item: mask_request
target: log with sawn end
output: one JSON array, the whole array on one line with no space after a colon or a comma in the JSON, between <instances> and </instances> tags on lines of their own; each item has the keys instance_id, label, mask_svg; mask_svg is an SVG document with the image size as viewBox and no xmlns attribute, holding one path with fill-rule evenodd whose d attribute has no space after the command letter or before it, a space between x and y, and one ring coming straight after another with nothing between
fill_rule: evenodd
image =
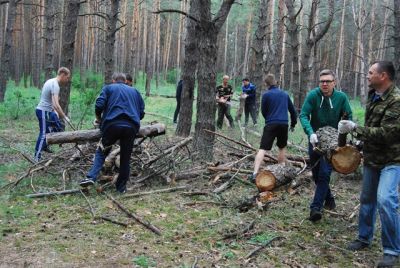
<instances>
[{"instance_id":1,"label":"log with sawn end","mask_svg":"<svg viewBox=\"0 0 400 268\"><path fill-rule=\"evenodd\" d=\"M98 141L101 137L101 133L99 129L94 129L92 130L83 130L63 132L59 132L46 134L46 138L47 144L54 144L75 143L80 143L90 141ZM165 134L166 128L165 124L157 123L156 124L148 125L141 126L135 138L149 137L153 137Z\"/></svg>"}]
</instances>

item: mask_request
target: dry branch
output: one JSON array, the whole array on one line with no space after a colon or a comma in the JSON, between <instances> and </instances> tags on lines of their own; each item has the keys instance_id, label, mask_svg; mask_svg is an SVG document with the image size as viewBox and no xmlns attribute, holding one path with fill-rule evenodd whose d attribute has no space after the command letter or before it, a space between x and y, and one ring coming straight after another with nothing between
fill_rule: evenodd
<instances>
[{"instance_id":1,"label":"dry branch","mask_svg":"<svg viewBox=\"0 0 400 268\"><path fill-rule=\"evenodd\" d=\"M245 257L246 261L247 262L248 262L250 258L251 258L261 250L263 249L272 243L273 241L278 239L282 239L284 237L277 236L271 239L267 242L262 245L261 245L252 251Z\"/></svg>"},{"instance_id":2,"label":"dry branch","mask_svg":"<svg viewBox=\"0 0 400 268\"><path fill-rule=\"evenodd\" d=\"M169 188L165 189L153 190L155 191L142 192L131 194L127 194L122 197L124 198L129 198L142 196L147 195L151 195L161 193L173 192L181 190L187 189L187 186L179 186L177 187Z\"/></svg>"},{"instance_id":3,"label":"dry branch","mask_svg":"<svg viewBox=\"0 0 400 268\"><path fill-rule=\"evenodd\" d=\"M176 145L169 148L164 151L159 155L149 160L146 164L148 166L155 162L166 155L172 153L177 149L186 145L193 139L192 137L188 137L181 141L177 144Z\"/></svg>"},{"instance_id":4,"label":"dry branch","mask_svg":"<svg viewBox=\"0 0 400 268\"><path fill-rule=\"evenodd\" d=\"M105 216L102 216L98 217L98 218L111 223L125 227L128 227L128 224L126 223L120 222Z\"/></svg>"},{"instance_id":5,"label":"dry branch","mask_svg":"<svg viewBox=\"0 0 400 268\"><path fill-rule=\"evenodd\" d=\"M70 190L58 191L43 193L30 194L26 195L26 197L31 198L38 198L50 196L59 195L63 195L79 193L82 191L79 189L72 189Z\"/></svg>"},{"instance_id":6,"label":"dry branch","mask_svg":"<svg viewBox=\"0 0 400 268\"><path fill-rule=\"evenodd\" d=\"M255 225L255 221L253 220L243 229L236 231L228 233L223 236L223 240L229 239L232 238L237 238L248 232L253 229Z\"/></svg>"},{"instance_id":7,"label":"dry branch","mask_svg":"<svg viewBox=\"0 0 400 268\"><path fill-rule=\"evenodd\" d=\"M116 200L110 195L104 192L103 192L106 196L108 198L122 211L128 216L136 220L136 221L144 226L153 232L158 235L161 235L161 231L156 227L151 224L152 223L147 222L135 214L131 212L127 209L119 202Z\"/></svg>"}]
</instances>

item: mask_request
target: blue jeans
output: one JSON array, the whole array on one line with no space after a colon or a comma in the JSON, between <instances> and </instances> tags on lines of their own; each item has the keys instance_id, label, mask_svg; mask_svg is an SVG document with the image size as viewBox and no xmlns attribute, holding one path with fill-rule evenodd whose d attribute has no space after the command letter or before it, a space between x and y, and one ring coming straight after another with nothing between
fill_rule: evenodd
<instances>
[{"instance_id":1,"label":"blue jeans","mask_svg":"<svg viewBox=\"0 0 400 268\"><path fill-rule=\"evenodd\" d=\"M380 169L367 166L364 166L363 172L363 182L360 200L361 204L359 214L359 240L366 243L371 243L373 237L376 218L376 210L378 209L382 226L381 235L382 242L384 253L392 255L400 256L400 215L398 210L399 206L399 197L398 188L400 184L400 166L395 165L391 165Z\"/></svg>"},{"instance_id":2,"label":"blue jeans","mask_svg":"<svg viewBox=\"0 0 400 268\"><path fill-rule=\"evenodd\" d=\"M35 153L34 157L36 161L39 161L41 157L41 152L42 150L47 148L46 138L46 134L48 133L55 132L59 132L63 130L63 128L56 113L55 112L51 112L45 111L38 109L36 109L36 115L38 119L39 123L39 127L40 131L37 140L35 148Z\"/></svg>"},{"instance_id":3,"label":"blue jeans","mask_svg":"<svg viewBox=\"0 0 400 268\"><path fill-rule=\"evenodd\" d=\"M87 175L87 178L96 181L104 163L106 157L109 153L113 144L118 140L120 141L120 166L118 178L116 184L117 191L124 192L126 188L126 184L129 178L130 168L130 157L132 152L134 139L138 130L137 128L115 125L111 125L103 132L101 140L104 149L97 148L93 165Z\"/></svg>"},{"instance_id":4,"label":"blue jeans","mask_svg":"<svg viewBox=\"0 0 400 268\"><path fill-rule=\"evenodd\" d=\"M309 149L310 163L312 167L312 176L314 181L316 185L315 193L314 194L314 198L310 206L310 210L317 210L321 211L324 204L324 202L333 202L334 198L332 194L329 186L330 180L330 176L332 171L332 167L325 157L320 155L312 150L314 149L310 143L309 145Z\"/></svg>"}]
</instances>

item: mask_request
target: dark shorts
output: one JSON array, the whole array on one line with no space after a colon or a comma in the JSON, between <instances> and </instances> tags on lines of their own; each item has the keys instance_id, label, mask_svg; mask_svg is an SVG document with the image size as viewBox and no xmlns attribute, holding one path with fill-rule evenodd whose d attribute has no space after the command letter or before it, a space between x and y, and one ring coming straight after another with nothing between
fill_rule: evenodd
<instances>
[{"instance_id":1,"label":"dark shorts","mask_svg":"<svg viewBox=\"0 0 400 268\"><path fill-rule=\"evenodd\" d=\"M267 125L264 127L263 134L261 140L260 149L267 150L271 150L275 138L277 138L277 146L281 149L287 146L288 134L288 125L276 124L272 125Z\"/></svg>"}]
</instances>

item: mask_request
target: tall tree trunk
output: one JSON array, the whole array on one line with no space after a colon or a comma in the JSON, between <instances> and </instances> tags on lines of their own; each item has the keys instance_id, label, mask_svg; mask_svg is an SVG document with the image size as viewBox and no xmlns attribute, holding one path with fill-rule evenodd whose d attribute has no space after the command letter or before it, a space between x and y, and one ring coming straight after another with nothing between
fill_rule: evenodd
<instances>
[{"instance_id":1,"label":"tall tree trunk","mask_svg":"<svg viewBox=\"0 0 400 268\"><path fill-rule=\"evenodd\" d=\"M290 48L291 59L290 59L292 71L291 72L290 87L294 95L294 104L296 109L299 110L301 109L301 98L302 90L299 84L299 67L298 69L299 59L298 55L299 53L299 26L296 22L297 17L302 9L302 5L296 12L295 5L296 0L285 0L287 11L287 16L288 22L286 26L287 30L288 43Z\"/></svg>"},{"instance_id":2,"label":"tall tree trunk","mask_svg":"<svg viewBox=\"0 0 400 268\"><path fill-rule=\"evenodd\" d=\"M394 32L394 62L396 69L396 74L397 72L396 79L396 84L400 86L400 1L394 1L394 24L395 28L393 34Z\"/></svg>"},{"instance_id":3,"label":"tall tree trunk","mask_svg":"<svg viewBox=\"0 0 400 268\"><path fill-rule=\"evenodd\" d=\"M321 26L316 19L319 7L318 7L320 0L312 0L311 11L309 17L307 32L306 38L304 42L305 44L303 48L300 67L301 76L300 77L300 85L298 93L295 103L295 107L300 110L306 95L306 89L311 88L313 80L314 73L313 72L313 66L317 65L312 60L316 57L317 50L314 51L315 55L313 58L312 56L313 48L317 49L316 45L328 31L330 26L333 19L334 9L334 0L328 0L329 9L329 13L325 23Z\"/></svg>"},{"instance_id":4,"label":"tall tree trunk","mask_svg":"<svg viewBox=\"0 0 400 268\"><path fill-rule=\"evenodd\" d=\"M256 92L256 100L257 114L260 106L260 100L262 91L264 88L263 76L265 72L264 69L264 61L265 47L267 32L269 28L267 17L269 4L271 0L260 0L258 19L258 23L253 40L251 50L251 56L250 75L250 79L257 89Z\"/></svg>"},{"instance_id":5,"label":"tall tree trunk","mask_svg":"<svg viewBox=\"0 0 400 268\"><path fill-rule=\"evenodd\" d=\"M12 36L14 29L14 24L16 19L17 3L20 1L16 0L10 0L8 4L7 23L6 31L4 37L4 44L2 48L1 58L0 73L0 102L3 102L4 100L6 90L7 82L9 75L10 66L11 58L12 40Z\"/></svg>"},{"instance_id":6,"label":"tall tree trunk","mask_svg":"<svg viewBox=\"0 0 400 268\"><path fill-rule=\"evenodd\" d=\"M252 32L253 18L253 12L250 12L248 21L247 26L246 34L245 39L245 43L244 56L242 73L242 77L244 77L247 75L248 71L248 65L249 59L248 61L249 55L250 45Z\"/></svg>"},{"instance_id":7,"label":"tall tree trunk","mask_svg":"<svg viewBox=\"0 0 400 268\"><path fill-rule=\"evenodd\" d=\"M225 27L225 31L224 48L224 61L223 70L224 74L227 74L227 68L228 54L229 34L228 36L229 30L229 16L226 20Z\"/></svg>"},{"instance_id":8,"label":"tall tree trunk","mask_svg":"<svg viewBox=\"0 0 400 268\"><path fill-rule=\"evenodd\" d=\"M45 0L45 33L44 31L45 47L44 49L45 53L45 58L44 62L45 66L45 80L49 79L53 76L52 72L54 71L53 61L54 53L55 29L55 1L49 0Z\"/></svg>"},{"instance_id":9,"label":"tall tree trunk","mask_svg":"<svg viewBox=\"0 0 400 268\"><path fill-rule=\"evenodd\" d=\"M199 58L199 53L198 49L200 25L195 20L188 18L186 26L186 35L184 51L185 55L191 55L183 58L182 76L183 84L181 99L181 107L176 132L177 135L186 137L190 135L192 123L193 108L194 92L196 72ZM190 1L189 13L192 18L200 18L199 12L201 3L200 1Z\"/></svg>"},{"instance_id":10,"label":"tall tree trunk","mask_svg":"<svg viewBox=\"0 0 400 268\"><path fill-rule=\"evenodd\" d=\"M109 0L111 1L108 14L107 15L107 28L105 44L105 52L104 59L105 63L104 72L104 79L106 84L109 84L113 81L111 80L114 68L114 52L115 42L116 38L115 38L117 30L118 15L119 7L120 0Z\"/></svg>"},{"instance_id":11,"label":"tall tree trunk","mask_svg":"<svg viewBox=\"0 0 400 268\"><path fill-rule=\"evenodd\" d=\"M200 4L200 28L199 55L198 84L199 88L198 92L197 111L194 140L194 145L199 151L199 156L205 160L213 160L213 155L214 135L203 130L207 129L215 131L215 113L216 109L215 100L216 76L216 67L218 47L217 43L218 35L228 15L234 0L224 0L219 10L213 19L211 17L211 0L199 0Z\"/></svg>"},{"instance_id":12,"label":"tall tree trunk","mask_svg":"<svg viewBox=\"0 0 400 268\"><path fill-rule=\"evenodd\" d=\"M73 68L74 64L73 62L74 56L75 42L75 38L77 26L80 4L81 0L67 0L66 5L66 13L64 18L62 42L62 49L61 56L60 65L66 67L70 70L72 75ZM71 83L66 84L60 91L60 105L64 112L68 115L69 96L70 98Z\"/></svg>"},{"instance_id":13,"label":"tall tree trunk","mask_svg":"<svg viewBox=\"0 0 400 268\"><path fill-rule=\"evenodd\" d=\"M345 21L346 5L346 0L343 0L342 11L341 19L340 32L338 44L338 54L336 64L337 87L337 88L341 89L341 82L343 75L344 59L344 44L345 42L344 37L344 32L345 24L344 26Z\"/></svg>"},{"instance_id":14,"label":"tall tree trunk","mask_svg":"<svg viewBox=\"0 0 400 268\"><path fill-rule=\"evenodd\" d=\"M283 80L282 78L281 69L283 69L284 60L283 59L283 49L285 45L284 40L285 28L284 30L285 7L284 0L278 0L278 18L276 36L275 49L275 53L274 62L275 70L274 74L278 82Z\"/></svg>"}]
</instances>

